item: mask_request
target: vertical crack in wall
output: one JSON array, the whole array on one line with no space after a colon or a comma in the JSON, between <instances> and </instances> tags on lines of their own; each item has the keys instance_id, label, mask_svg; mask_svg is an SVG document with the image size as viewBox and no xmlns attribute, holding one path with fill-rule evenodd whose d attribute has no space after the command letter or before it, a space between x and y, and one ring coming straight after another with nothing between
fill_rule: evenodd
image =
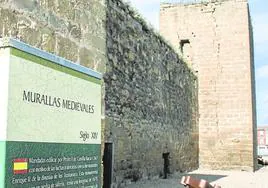
<instances>
[{"instance_id":1,"label":"vertical crack in wall","mask_svg":"<svg viewBox=\"0 0 268 188\"><path fill-rule=\"evenodd\" d=\"M218 28L217 19L215 14L217 6L216 4L212 4L213 8L211 15L213 22L214 28L213 26L214 33L213 42L213 46L216 51L217 67L216 72L216 76L217 74L215 81L215 93L217 100L215 104L216 111L215 109L216 116L215 121L216 122L217 136L218 138L222 138L220 136L219 119L219 101L220 101L219 97L219 93L217 89L218 89L218 82L220 75L221 70L220 55L220 45L218 37ZM222 142L220 139L219 141L222 143Z\"/></svg>"},{"instance_id":2,"label":"vertical crack in wall","mask_svg":"<svg viewBox=\"0 0 268 188\"><path fill-rule=\"evenodd\" d=\"M219 144L223 145L223 141L221 140L220 125L219 126L220 123L219 118L220 120L219 113L219 100L220 102L218 87L218 82L220 79L220 74L222 71L220 60L220 42L218 38L218 26L217 19L215 13L216 13L217 5L216 3L210 3L211 7L210 6L211 9L205 13L210 13L210 17L211 17L213 24L213 28L212 26L213 32L213 36L211 36L213 40L213 47L216 57L216 64L217 64L215 72L216 72L216 75L213 82L212 82L214 85L214 94L215 100L213 104L215 105L215 118L214 123L215 121L216 136L215 145ZM212 163L217 163L217 157L215 156L217 152L215 149L216 148L208 147L210 148L210 152L213 157L214 162Z\"/></svg>"}]
</instances>

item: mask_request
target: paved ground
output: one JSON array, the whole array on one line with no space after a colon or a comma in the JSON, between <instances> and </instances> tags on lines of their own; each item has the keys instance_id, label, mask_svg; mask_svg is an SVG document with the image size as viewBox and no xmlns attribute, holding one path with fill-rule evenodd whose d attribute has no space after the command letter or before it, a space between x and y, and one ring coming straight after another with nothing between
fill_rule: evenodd
<instances>
[{"instance_id":1,"label":"paved ground","mask_svg":"<svg viewBox=\"0 0 268 188\"><path fill-rule=\"evenodd\" d=\"M205 179L209 181L212 185L217 184L221 186L223 188L268 188L268 167L264 167L253 173L254 172L236 171L212 171L198 170L191 172L187 174L200 179ZM181 178L181 177L186 174L178 174L174 175L168 179L160 179L135 183L128 185L127 188L183 188L183 186L178 183Z\"/></svg>"}]
</instances>

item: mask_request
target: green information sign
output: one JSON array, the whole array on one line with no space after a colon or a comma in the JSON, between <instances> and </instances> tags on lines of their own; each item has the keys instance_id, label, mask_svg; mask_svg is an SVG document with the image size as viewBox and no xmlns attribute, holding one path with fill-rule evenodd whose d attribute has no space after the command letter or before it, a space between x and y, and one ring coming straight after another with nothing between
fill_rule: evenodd
<instances>
[{"instance_id":1,"label":"green information sign","mask_svg":"<svg viewBox=\"0 0 268 188\"><path fill-rule=\"evenodd\" d=\"M45 52L13 39L0 39L0 84L1 88L0 97L0 188L47 188L66 187L99 188L100 184L101 146L101 75L98 73L86 68L75 64L64 59Z\"/></svg>"}]
</instances>

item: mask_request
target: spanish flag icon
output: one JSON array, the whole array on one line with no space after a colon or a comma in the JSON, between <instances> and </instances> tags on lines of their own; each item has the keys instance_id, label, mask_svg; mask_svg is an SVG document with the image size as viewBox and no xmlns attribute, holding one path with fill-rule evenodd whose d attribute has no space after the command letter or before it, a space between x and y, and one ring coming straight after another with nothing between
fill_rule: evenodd
<instances>
[{"instance_id":1,"label":"spanish flag icon","mask_svg":"<svg viewBox=\"0 0 268 188\"><path fill-rule=\"evenodd\" d=\"M13 162L13 171L14 175L17 174L24 174L28 173L28 159L26 158L17 158L19 159L14 159Z\"/></svg>"}]
</instances>

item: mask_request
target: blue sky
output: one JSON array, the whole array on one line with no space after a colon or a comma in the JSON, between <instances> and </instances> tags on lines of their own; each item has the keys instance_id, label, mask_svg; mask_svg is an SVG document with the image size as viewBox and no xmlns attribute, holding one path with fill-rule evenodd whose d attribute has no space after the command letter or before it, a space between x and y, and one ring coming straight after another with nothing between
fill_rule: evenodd
<instances>
[{"instance_id":1,"label":"blue sky","mask_svg":"<svg viewBox=\"0 0 268 188\"><path fill-rule=\"evenodd\" d=\"M268 125L268 0L248 0L252 19L254 34L255 66L256 91L257 101L257 125ZM159 12L160 0L129 0L133 6L137 8L140 14L158 30L159 26Z\"/></svg>"}]
</instances>

